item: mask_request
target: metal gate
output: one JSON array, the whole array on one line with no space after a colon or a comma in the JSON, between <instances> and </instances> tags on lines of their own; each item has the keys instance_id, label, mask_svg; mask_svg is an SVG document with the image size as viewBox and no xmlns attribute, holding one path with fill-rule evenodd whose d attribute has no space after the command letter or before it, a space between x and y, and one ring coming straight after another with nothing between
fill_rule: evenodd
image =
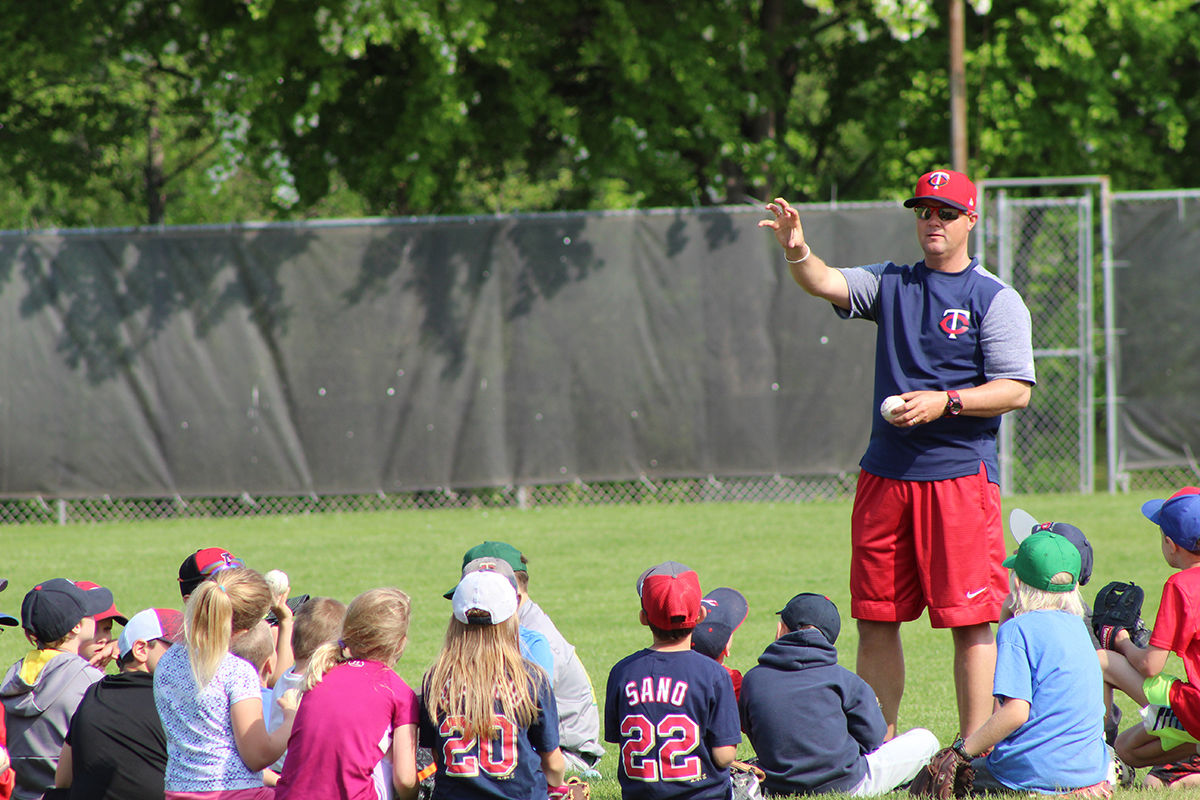
<instances>
[{"instance_id":1,"label":"metal gate","mask_svg":"<svg viewBox=\"0 0 1200 800\"><path fill-rule=\"evenodd\" d=\"M1011 494L1054 492L1093 492L1095 483L1096 448L1096 382L1098 366L1095 311L1094 242L1100 233L1104 265L1109 263L1109 191L1106 178L1012 179L981 182L983 243L982 258L986 266L1021 293L1032 317L1033 352L1038 382L1028 408L1008 416L1001 428L999 447L1002 493ZM1101 208L1101 225L1096 226L1094 210ZM1104 270L1106 288L1111 270Z\"/></svg>"}]
</instances>

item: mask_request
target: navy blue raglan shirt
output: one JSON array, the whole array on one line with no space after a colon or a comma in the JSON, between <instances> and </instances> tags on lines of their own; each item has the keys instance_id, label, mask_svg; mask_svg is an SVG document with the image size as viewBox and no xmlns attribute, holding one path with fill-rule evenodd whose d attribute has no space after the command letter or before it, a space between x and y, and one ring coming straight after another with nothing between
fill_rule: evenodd
<instances>
[{"instance_id":1,"label":"navy blue raglan shirt","mask_svg":"<svg viewBox=\"0 0 1200 800\"><path fill-rule=\"evenodd\" d=\"M928 269L922 260L911 266L891 262L838 270L845 276L850 292L850 311L834 307L840 317L868 319L877 324L874 396L875 409L888 396L909 391L962 389L1005 378L1035 383L1030 315L1018 293L972 259L967 269L954 274ZM916 481L940 480L977 474L983 462L990 482L999 482L995 439L1001 417L948 416L913 428L897 428L874 413L870 443L860 465L866 472L885 478Z\"/></svg>"}]
</instances>

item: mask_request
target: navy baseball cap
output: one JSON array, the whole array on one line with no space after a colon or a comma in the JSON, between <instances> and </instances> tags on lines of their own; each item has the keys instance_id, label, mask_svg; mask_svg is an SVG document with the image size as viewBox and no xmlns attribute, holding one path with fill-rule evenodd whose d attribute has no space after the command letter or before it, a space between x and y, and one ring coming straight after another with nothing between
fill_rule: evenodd
<instances>
[{"instance_id":1,"label":"navy baseball cap","mask_svg":"<svg viewBox=\"0 0 1200 800\"><path fill-rule=\"evenodd\" d=\"M840 615L834 603L826 596L814 593L802 593L793 597L781 611L777 612L786 628L790 631L794 632L805 626L812 626L819 630L830 644L834 644L840 632Z\"/></svg>"},{"instance_id":2,"label":"navy baseball cap","mask_svg":"<svg viewBox=\"0 0 1200 800\"><path fill-rule=\"evenodd\" d=\"M1179 546L1187 550L1196 550L1200 535L1200 487L1185 487L1165 500L1159 499L1148 501L1141 508L1143 515L1160 527L1163 533Z\"/></svg>"},{"instance_id":3,"label":"navy baseball cap","mask_svg":"<svg viewBox=\"0 0 1200 800\"><path fill-rule=\"evenodd\" d=\"M108 610L113 604L113 597L110 591L103 587L87 590L79 588L74 582L66 579L56 578L38 584L26 594L21 607L21 625L44 644L56 642L66 636L85 617L96 616Z\"/></svg>"},{"instance_id":4,"label":"navy baseball cap","mask_svg":"<svg viewBox=\"0 0 1200 800\"><path fill-rule=\"evenodd\" d=\"M703 620L694 628L691 648L714 659L719 657L727 645L732 634L746 619L748 612L748 604L744 596L734 589L722 587L712 590L700 601L707 613Z\"/></svg>"},{"instance_id":5,"label":"navy baseball cap","mask_svg":"<svg viewBox=\"0 0 1200 800\"><path fill-rule=\"evenodd\" d=\"M1047 531L1061 535L1069 541L1078 549L1082 561L1078 575L1078 585L1085 585L1091 577L1093 566L1093 549L1086 537L1080 529L1068 523L1056 522L1046 522L1033 526L1031 533Z\"/></svg>"}]
</instances>

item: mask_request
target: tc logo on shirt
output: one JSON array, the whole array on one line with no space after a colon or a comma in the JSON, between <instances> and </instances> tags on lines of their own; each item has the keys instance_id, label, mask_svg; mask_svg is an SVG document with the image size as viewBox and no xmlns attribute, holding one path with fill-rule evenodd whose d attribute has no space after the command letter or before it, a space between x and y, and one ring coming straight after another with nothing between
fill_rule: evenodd
<instances>
[{"instance_id":1,"label":"tc logo on shirt","mask_svg":"<svg viewBox=\"0 0 1200 800\"><path fill-rule=\"evenodd\" d=\"M966 333L969 329L970 312L967 310L950 308L943 311L939 327L947 334L949 339L956 339L958 335Z\"/></svg>"}]
</instances>

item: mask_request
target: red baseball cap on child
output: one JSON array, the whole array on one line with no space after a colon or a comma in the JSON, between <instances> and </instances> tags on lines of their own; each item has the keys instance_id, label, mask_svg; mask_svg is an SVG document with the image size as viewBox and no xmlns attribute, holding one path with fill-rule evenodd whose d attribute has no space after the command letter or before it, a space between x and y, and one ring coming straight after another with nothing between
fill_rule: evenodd
<instances>
[{"instance_id":1,"label":"red baseball cap on child","mask_svg":"<svg viewBox=\"0 0 1200 800\"><path fill-rule=\"evenodd\" d=\"M950 170L935 170L922 175L917 182L914 196L904 202L905 208L911 208L924 201L936 201L972 214L977 213L977 191L975 185L965 174Z\"/></svg>"},{"instance_id":2,"label":"red baseball cap on child","mask_svg":"<svg viewBox=\"0 0 1200 800\"><path fill-rule=\"evenodd\" d=\"M637 587L643 609L651 625L662 630L675 630L693 628L701 618L701 591L697 574L686 566L674 561L668 561L650 568L641 574L637 582Z\"/></svg>"},{"instance_id":3,"label":"red baseball cap on child","mask_svg":"<svg viewBox=\"0 0 1200 800\"><path fill-rule=\"evenodd\" d=\"M113 619L123 626L128 623L128 619L117 610L114 601L108 609L100 613L93 615L95 620L99 622L106 619ZM74 581L76 586L87 591L92 591L105 588L95 583L88 581Z\"/></svg>"}]
</instances>

